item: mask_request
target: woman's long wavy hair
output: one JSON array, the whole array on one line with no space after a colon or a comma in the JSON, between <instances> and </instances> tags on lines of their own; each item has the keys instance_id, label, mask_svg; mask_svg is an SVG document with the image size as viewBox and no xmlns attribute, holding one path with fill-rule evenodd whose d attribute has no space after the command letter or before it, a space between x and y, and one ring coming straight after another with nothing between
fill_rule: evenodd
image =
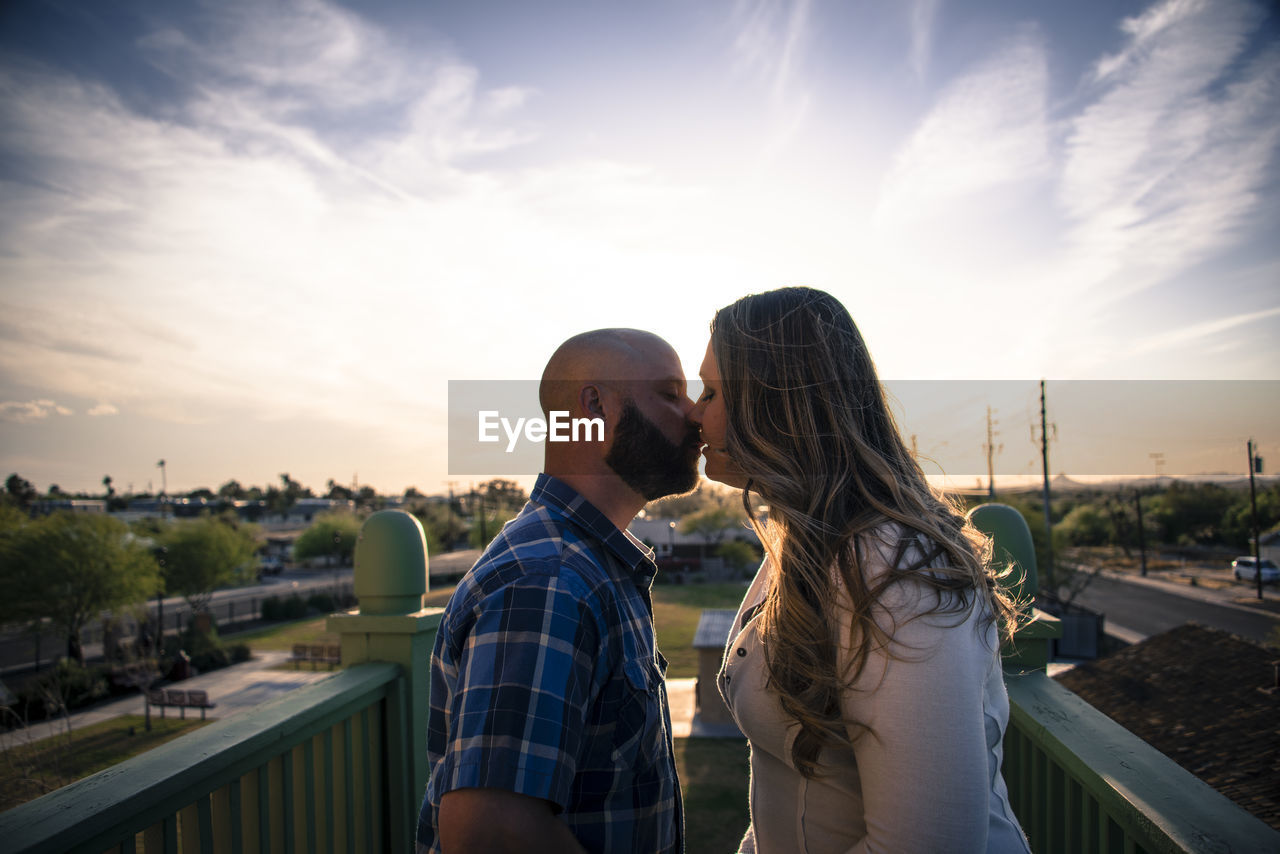
<instances>
[{"instance_id":1,"label":"woman's long wavy hair","mask_svg":"<svg viewBox=\"0 0 1280 854\"><path fill-rule=\"evenodd\" d=\"M961 620L978 604L1009 634L1018 612L990 564L989 542L968 523L956 507L929 486L918 463L903 443L865 343L845 306L827 293L803 287L788 287L743 298L717 312L712 324L712 349L719 369L727 418L726 451L748 478L742 501L776 570L758 619L770 688L779 694L783 709L801 725L793 746L793 761L802 774L814 776L820 751L828 744L851 744L850 731L860 734L866 727L843 719L839 702L842 689L857 679L873 649L887 647L889 637L872 609L887 586L910 577L938 591L933 611L956 612ZM893 521L907 530L888 573L872 582L861 572L872 530ZM846 672L840 672L831 616L840 583L853 606L848 641L853 653ZM767 525L752 510L754 493L769 507ZM910 563L905 558L909 543L925 544Z\"/></svg>"}]
</instances>

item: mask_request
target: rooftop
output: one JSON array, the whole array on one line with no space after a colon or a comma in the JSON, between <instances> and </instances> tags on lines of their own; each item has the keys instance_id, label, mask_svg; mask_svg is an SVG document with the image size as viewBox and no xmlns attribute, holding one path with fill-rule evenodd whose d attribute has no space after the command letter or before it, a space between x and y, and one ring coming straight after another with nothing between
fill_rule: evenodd
<instances>
[{"instance_id":1,"label":"rooftop","mask_svg":"<svg viewBox=\"0 0 1280 854\"><path fill-rule=\"evenodd\" d=\"M1057 675L1055 680L1261 820L1280 830L1280 690L1276 686L1277 651L1223 631L1190 623L1142 641L1104 659L1083 664Z\"/></svg>"}]
</instances>

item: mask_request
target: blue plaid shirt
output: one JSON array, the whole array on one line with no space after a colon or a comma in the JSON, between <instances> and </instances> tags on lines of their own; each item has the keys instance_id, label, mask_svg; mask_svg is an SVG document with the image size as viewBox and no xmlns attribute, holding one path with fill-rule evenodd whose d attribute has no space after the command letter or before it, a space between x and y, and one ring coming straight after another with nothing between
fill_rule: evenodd
<instances>
[{"instance_id":1,"label":"blue plaid shirt","mask_svg":"<svg viewBox=\"0 0 1280 854\"><path fill-rule=\"evenodd\" d=\"M441 796L451 790L473 787L502 789L550 801L585 849L592 852L682 852L683 820L664 677L666 663L655 647L650 589L656 569L651 554L566 484L543 473L518 518L506 525L458 586L446 609L433 651L427 745L431 774L418 825L417 852L440 852L436 831Z\"/></svg>"}]
</instances>

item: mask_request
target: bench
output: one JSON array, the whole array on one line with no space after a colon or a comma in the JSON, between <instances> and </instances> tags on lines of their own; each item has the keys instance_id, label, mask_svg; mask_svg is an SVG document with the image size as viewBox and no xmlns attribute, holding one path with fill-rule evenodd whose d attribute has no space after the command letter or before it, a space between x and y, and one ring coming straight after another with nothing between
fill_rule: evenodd
<instances>
[{"instance_id":1,"label":"bench","mask_svg":"<svg viewBox=\"0 0 1280 854\"><path fill-rule=\"evenodd\" d=\"M341 649L340 645L304 644L294 644L289 661L295 664L296 670L301 662L311 662L314 670L316 664L322 663L328 664L331 670L336 665L341 665Z\"/></svg>"},{"instance_id":2,"label":"bench","mask_svg":"<svg viewBox=\"0 0 1280 854\"><path fill-rule=\"evenodd\" d=\"M165 715L164 710L168 707L175 707L180 709L180 717L185 720L185 708L196 708L200 709L202 721L206 716L206 711L216 707L216 703L210 701L206 691L195 689L182 690L174 689L150 689L145 693L148 706L158 706L162 719Z\"/></svg>"}]
</instances>

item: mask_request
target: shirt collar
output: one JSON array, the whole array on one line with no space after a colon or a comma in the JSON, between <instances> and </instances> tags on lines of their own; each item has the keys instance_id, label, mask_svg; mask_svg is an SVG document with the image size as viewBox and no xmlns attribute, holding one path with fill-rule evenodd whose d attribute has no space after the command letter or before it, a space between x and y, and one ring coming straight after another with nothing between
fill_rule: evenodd
<instances>
[{"instance_id":1,"label":"shirt collar","mask_svg":"<svg viewBox=\"0 0 1280 854\"><path fill-rule=\"evenodd\" d=\"M569 485L549 474L543 473L538 476L530 496L530 500L556 511L600 542L620 561L638 576L651 582L656 572L652 550L646 547L629 531L620 531L603 513Z\"/></svg>"}]
</instances>

